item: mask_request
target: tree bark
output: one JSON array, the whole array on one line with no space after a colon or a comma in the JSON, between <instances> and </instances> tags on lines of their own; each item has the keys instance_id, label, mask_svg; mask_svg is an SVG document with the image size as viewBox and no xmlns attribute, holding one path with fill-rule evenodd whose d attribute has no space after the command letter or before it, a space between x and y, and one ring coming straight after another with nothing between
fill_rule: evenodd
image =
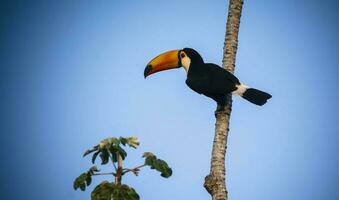
<instances>
[{"instance_id":1,"label":"tree bark","mask_svg":"<svg viewBox=\"0 0 339 200\"><path fill-rule=\"evenodd\" d=\"M225 179L225 157L227 145L227 140L229 129L229 124L230 116L232 108L232 100L231 95L228 95L227 102L223 108L218 107L215 113L216 120L215 129L215 135L213 143L210 174L205 177L205 181L204 186L211 196L213 200L228 200L228 193L226 188ZM238 35L243 2L243 0L230 0L229 3L228 17L227 21L225 38L224 47L223 51L224 51L222 63L224 68L234 74L236 55L238 43Z\"/></svg>"},{"instance_id":2,"label":"tree bark","mask_svg":"<svg viewBox=\"0 0 339 200\"><path fill-rule=\"evenodd\" d=\"M121 184L123 173L122 158L119 153L116 153L118 166L117 169L115 178L115 182L117 185L121 185Z\"/></svg>"}]
</instances>

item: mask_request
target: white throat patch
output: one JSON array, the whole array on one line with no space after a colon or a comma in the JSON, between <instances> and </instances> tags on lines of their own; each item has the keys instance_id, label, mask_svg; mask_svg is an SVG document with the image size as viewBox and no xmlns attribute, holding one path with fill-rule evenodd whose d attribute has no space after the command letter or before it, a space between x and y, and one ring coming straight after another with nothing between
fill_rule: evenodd
<instances>
[{"instance_id":1,"label":"white throat patch","mask_svg":"<svg viewBox=\"0 0 339 200\"><path fill-rule=\"evenodd\" d=\"M185 58L181 58L181 63L186 72L187 73L188 73L191 61L189 57L187 56L183 57Z\"/></svg>"}]
</instances>

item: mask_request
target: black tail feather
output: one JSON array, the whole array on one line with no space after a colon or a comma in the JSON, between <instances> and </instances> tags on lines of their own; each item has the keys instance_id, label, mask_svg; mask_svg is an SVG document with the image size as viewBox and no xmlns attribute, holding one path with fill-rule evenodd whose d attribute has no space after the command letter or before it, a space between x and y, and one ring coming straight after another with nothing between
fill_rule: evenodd
<instances>
[{"instance_id":1,"label":"black tail feather","mask_svg":"<svg viewBox=\"0 0 339 200\"><path fill-rule=\"evenodd\" d=\"M260 106L264 105L267 101L269 99L272 97L271 95L265 92L252 88L248 88L244 93L242 96L245 99L255 104Z\"/></svg>"}]
</instances>

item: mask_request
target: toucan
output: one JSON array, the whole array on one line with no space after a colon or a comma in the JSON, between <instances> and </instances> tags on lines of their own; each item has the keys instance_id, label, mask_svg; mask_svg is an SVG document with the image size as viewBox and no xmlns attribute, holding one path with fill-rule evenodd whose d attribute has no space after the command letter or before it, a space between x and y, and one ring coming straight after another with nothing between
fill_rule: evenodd
<instances>
[{"instance_id":1,"label":"toucan","mask_svg":"<svg viewBox=\"0 0 339 200\"><path fill-rule=\"evenodd\" d=\"M180 50L174 50L168 51L157 56L148 63L144 71L144 76L145 78L150 75L157 72L170 69L183 67L187 74L186 84L194 91L211 98L216 101L218 105L223 106L225 105L228 94L238 95L252 103L260 106L264 105L272 96L265 92L247 86L239 81L239 79L230 72L223 68L213 63L205 63L203 59L197 51L191 48L185 48Z\"/></svg>"}]
</instances>

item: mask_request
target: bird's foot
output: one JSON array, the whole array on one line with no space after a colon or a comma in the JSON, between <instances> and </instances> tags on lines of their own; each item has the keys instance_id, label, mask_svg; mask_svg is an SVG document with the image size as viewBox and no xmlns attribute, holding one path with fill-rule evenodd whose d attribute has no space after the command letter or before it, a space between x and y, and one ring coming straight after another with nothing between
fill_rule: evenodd
<instances>
[{"instance_id":1,"label":"bird's foot","mask_svg":"<svg viewBox=\"0 0 339 200\"><path fill-rule=\"evenodd\" d=\"M225 110L225 106L223 105L218 104L217 107L216 111L215 112L215 116L217 116L217 114L223 112Z\"/></svg>"}]
</instances>

